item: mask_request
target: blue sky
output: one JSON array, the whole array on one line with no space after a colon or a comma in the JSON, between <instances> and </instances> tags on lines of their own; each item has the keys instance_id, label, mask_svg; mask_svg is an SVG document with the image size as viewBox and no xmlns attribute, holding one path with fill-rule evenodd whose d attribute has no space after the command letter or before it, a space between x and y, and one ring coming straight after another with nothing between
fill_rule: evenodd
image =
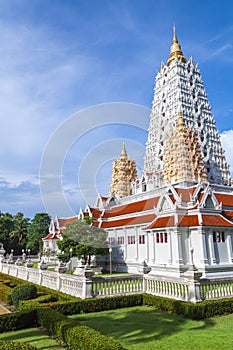
<instances>
[{"instance_id":1,"label":"blue sky","mask_svg":"<svg viewBox=\"0 0 233 350\"><path fill-rule=\"evenodd\" d=\"M58 214L66 216L79 211L80 206L84 207L86 201L93 206L97 191L107 195L111 173L111 161L119 155L122 140L125 140L129 155L136 160L141 168L149 120L145 110L150 109L153 96L154 80L161 61L167 62L172 38L172 26L176 24L178 38L184 54L188 59L191 55L199 66L218 129L222 136L223 144L233 171L233 41L233 3L228 1L206 0L191 2L184 1L128 0L65 0L0 0L0 115L1 121L0 136L0 211L14 213L21 211L31 218L36 212L49 210L52 215ZM57 205L49 208L42 200L40 190L40 164L53 136L56 142L51 157L54 162L59 156L61 147L67 147L60 173L61 190L70 208L67 212ZM114 126L110 102L127 103L142 106L142 124L138 127L132 124L127 126L121 118ZM94 119L99 117L94 106L109 104L109 120L91 129L87 122L88 115L79 111L91 108L94 112ZM69 132L65 131L66 121L76 114L74 127ZM76 132L77 127L77 139L69 144L69 133ZM53 199L56 204L56 192L54 191ZM93 158L93 172L90 167Z\"/></svg>"}]
</instances>

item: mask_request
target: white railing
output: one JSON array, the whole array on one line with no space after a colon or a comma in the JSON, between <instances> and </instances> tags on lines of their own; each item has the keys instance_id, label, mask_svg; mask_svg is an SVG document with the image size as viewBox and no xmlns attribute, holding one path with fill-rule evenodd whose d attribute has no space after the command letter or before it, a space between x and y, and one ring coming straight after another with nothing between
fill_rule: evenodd
<instances>
[{"instance_id":1,"label":"white railing","mask_svg":"<svg viewBox=\"0 0 233 350\"><path fill-rule=\"evenodd\" d=\"M149 275L145 276L145 292L151 294L159 296L167 297L172 298L179 300L188 301L189 299L189 285L187 280L170 279L168 278L165 279L161 277L155 276L147 276Z\"/></svg>"},{"instance_id":2,"label":"white railing","mask_svg":"<svg viewBox=\"0 0 233 350\"><path fill-rule=\"evenodd\" d=\"M39 269L33 268L29 268L22 266L18 266L11 264L0 263L0 272L40 285L51 289L56 290L78 297L82 298L91 297L90 292L90 280L76 276L72 275L62 275L57 272L49 271L43 271Z\"/></svg>"},{"instance_id":3,"label":"white railing","mask_svg":"<svg viewBox=\"0 0 233 350\"><path fill-rule=\"evenodd\" d=\"M226 279L225 281L219 280L216 279L211 281L207 280L202 280L200 287L200 296L202 300L209 300L226 298L231 297L233 296L233 280L231 279Z\"/></svg>"},{"instance_id":4,"label":"white railing","mask_svg":"<svg viewBox=\"0 0 233 350\"><path fill-rule=\"evenodd\" d=\"M88 278L83 275L81 276L61 274L57 272L24 267L25 266L17 266L13 264L0 263L0 272L55 290L80 298L101 297L119 295L127 295L141 293L146 293L184 301L199 302L205 300L209 300L233 297L233 278L219 279L209 280L196 278L168 278L160 276L147 274L110 276L105 276Z\"/></svg>"},{"instance_id":5,"label":"white railing","mask_svg":"<svg viewBox=\"0 0 233 350\"><path fill-rule=\"evenodd\" d=\"M92 291L94 296L107 296L114 295L131 294L142 293L143 291L143 276L141 275L131 275L127 276L120 276L98 277L94 277L92 280Z\"/></svg>"}]
</instances>

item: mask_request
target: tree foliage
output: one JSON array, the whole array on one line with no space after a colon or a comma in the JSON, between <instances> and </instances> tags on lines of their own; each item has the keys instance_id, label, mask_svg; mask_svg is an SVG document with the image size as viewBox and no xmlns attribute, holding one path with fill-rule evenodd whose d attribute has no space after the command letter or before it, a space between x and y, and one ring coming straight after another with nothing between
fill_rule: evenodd
<instances>
[{"instance_id":1,"label":"tree foliage","mask_svg":"<svg viewBox=\"0 0 233 350\"><path fill-rule=\"evenodd\" d=\"M105 231L96 227L91 225L90 222L92 221L88 218L83 220L79 220L67 226L65 232L62 236L62 240L57 242L58 248L62 251L67 255L72 248L72 255L80 258L84 258L86 263L88 258L92 255L106 255L108 252L108 248L107 235Z\"/></svg>"},{"instance_id":2,"label":"tree foliage","mask_svg":"<svg viewBox=\"0 0 233 350\"><path fill-rule=\"evenodd\" d=\"M32 254L37 254L42 246L42 238L48 234L49 230L50 218L47 213L37 213L32 220L24 216L24 214L20 212L14 215L8 213L4 213L0 212L0 243L2 243L7 253L9 253L13 248L15 256L22 253L22 249L30 249Z\"/></svg>"},{"instance_id":3,"label":"tree foliage","mask_svg":"<svg viewBox=\"0 0 233 350\"><path fill-rule=\"evenodd\" d=\"M36 213L34 217L31 221L31 223L28 230L28 234L26 248L31 250L34 253L40 252L42 249L43 244L42 239L44 237L49 233L49 225L51 220L50 216L46 213Z\"/></svg>"}]
</instances>

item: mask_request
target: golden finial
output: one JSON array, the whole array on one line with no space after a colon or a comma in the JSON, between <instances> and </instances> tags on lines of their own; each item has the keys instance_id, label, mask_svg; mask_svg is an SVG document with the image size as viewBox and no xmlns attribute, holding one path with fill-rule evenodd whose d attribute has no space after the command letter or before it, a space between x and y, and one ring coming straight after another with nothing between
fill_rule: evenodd
<instances>
[{"instance_id":1,"label":"golden finial","mask_svg":"<svg viewBox=\"0 0 233 350\"><path fill-rule=\"evenodd\" d=\"M194 68L194 64L192 56L190 58L190 64L192 68Z\"/></svg>"},{"instance_id":2,"label":"golden finial","mask_svg":"<svg viewBox=\"0 0 233 350\"><path fill-rule=\"evenodd\" d=\"M122 145L121 158L127 158L127 154L124 142L123 143Z\"/></svg>"},{"instance_id":3,"label":"golden finial","mask_svg":"<svg viewBox=\"0 0 233 350\"><path fill-rule=\"evenodd\" d=\"M184 56L178 41L176 33L176 28L174 24L173 29L173 37L172 44L170 50L170 55L168 60L167 63L168 67L171 63L171 62L181 60L185 63L186 62L186 58Z\"/></svg>"},{"instance_id":4,"label":"golden finial","mask_svg":"<svg viewBox=\"0 0 233 350\"><path fill-rule=\"evenodd\" d=\"M182 112L180 109L178 113L177 124L177 128L180 130L185 128L184 120L183 119Z\"/></svg>"}]
</instances>

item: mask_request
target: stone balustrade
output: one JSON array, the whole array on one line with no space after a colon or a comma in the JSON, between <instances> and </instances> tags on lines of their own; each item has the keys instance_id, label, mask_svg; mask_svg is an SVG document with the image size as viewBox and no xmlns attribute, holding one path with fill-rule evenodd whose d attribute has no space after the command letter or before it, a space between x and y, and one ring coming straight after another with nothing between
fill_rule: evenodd
<instances>
[{"instance_id":1,"label":"stone balustrade","mask_svg":"<svg viewBox=\"0 0 233 350\"><path fill-rule=\"evenodd\" d=\"M91 277L91 270L83 270L83 275L69 275L51 271L4 263L0 263L0 272L43 286L66 293L73 296L82 298L101 297L119 295L127 295L141 293L146 293L159 296L171 298L178 300L196 302L200 302L204 300L209 300L233 297L233 278L208 280L203 278L199 278L200 274L197 272L191 272L187 278L167 278L155 275L145 274Z\"/></svg>"},{"instance_id":2,"label":"stone balustrade","mask_svg":"<svg viewBox=\"0 0 233 350\"><path fill-rule=\"evenodd\" d=\"M145 278L145 291L150 294L176 299L178 300L189 301L189 294L190 296L189 289L189 285L188 281L179 279L173 279L167 278L165 279L161 277L155 276L157 277L153 276L146 275Z\"/></svg>"},{"instance_id":3,"label":"stone balustrade","mask_svg":"<svg viewBox=\"0 0 233 350\"><path fill-rule=\"evenodd\" d=\"M94 277L92 280L92 288L94 296L107 296L127 294L131 294L142 293L143 291L143 275L125 275L123 276L114 276L98 277Z\"/></svg>"}]
</instances>

